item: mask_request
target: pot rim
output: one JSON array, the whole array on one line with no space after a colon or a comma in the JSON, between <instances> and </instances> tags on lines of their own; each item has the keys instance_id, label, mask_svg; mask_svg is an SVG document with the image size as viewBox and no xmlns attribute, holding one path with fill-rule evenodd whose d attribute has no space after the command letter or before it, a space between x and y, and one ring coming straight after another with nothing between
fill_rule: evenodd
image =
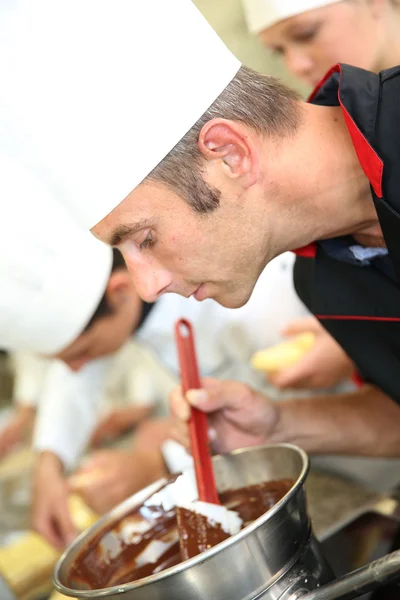
<instances>
[{"instance_id":1,"label":"pot rim","mask_svg":"<svg viewBox=\"0 0 400 600\"><path fill-rule=\"evenodd\" d=\"M304 483L310 468L310 461L308 455L302 448L290 443L278 443L274 444L264 444L237 449L227 453L216 455L212 458L243 454L269 448L288 448L298 453L302 459L303 464L301 472L290 490L270 509L257 519L237 533L221 543L190 559L152 575L129 583L91 590L85 590L68 587L61 582L59 575L64 562L71 551L75 550L94 528L100 528L101 522L111 522L114 511L133 498L135 494L114 508L88 529L81 533L77 538L63 553L57 562L54 570L53 581L56 590L62 594L77 598L94 599L110 596L114 594L121 594L161 581L206 561L227 548L238 543L251 534L274 516L296 493ZM117 519L121 519L123 515L116 515Z\"/></svg>"}]
</instances>

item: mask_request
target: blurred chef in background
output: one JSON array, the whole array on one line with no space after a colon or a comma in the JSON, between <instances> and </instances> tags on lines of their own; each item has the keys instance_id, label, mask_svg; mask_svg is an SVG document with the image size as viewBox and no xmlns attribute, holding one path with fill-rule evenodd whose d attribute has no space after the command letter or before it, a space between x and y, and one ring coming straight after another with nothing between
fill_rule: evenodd
<instances>
[{"instance_id":1,"label":"blurred chef in background","mask_svg":"<svg viewBox=\"0 0 400 600\"><path fill-rule=\"evenodd\" d=\"M331 67L339 62L353 65L377 73L400 63L400 4L399 0L242 0L245 15L250 32L257 35L265 46L280 57L288 70L311 88L315 87Z\"/></svg>"},{"instance_id":2,"label":"blurred chef in background","mask_svg":"<svg viewBox=\"0 0 400 600\"><path fill-rule=\"evenodd\" d=\"M288 71L313 89L334 64L339 62L354 65L376 73L400 64L400 0L241 0L249 31L258 36L265 47L281 58ZM341 352L331 336L315 319L304 318L287 325L287 332L292 334L312 330L317 336L317 342L312 350L302 360L272 377L274 384L283 389L296 388L328 387L342 378L352 366L348 355Z\"/></svg>"}]
</instances>

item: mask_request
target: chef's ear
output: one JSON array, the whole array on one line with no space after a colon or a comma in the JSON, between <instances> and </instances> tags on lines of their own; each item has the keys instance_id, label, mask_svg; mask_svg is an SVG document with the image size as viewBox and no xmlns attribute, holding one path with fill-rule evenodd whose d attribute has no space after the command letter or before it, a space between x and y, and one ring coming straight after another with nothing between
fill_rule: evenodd
<instances>
[{"instance_id":1,"label":"chef's ear","mask_svg":"<svg viewBox=\"0 0 400 600\"><path fill-rule=\"evenodd\" d=\"M245 125L236 121L218 118L207 122L203 127L199 135L198 146L199 150L205 159L209 161L221 161L228 176L234 179L242 178L242 183L245 187L249 187L256 182L258 174L258 166L256 138L256 134Z\"/></svg>"},{"instance_id":2,"label":"chef's ear","mask_svg":"<svg viewBox=\"0 0 400 600\"><path fill-rule=\"evenodd\" d=\"M116 309L129 300L133 289L133 283L127 270L123 269L119 269L112 272L109 279L105 293L108 302L111 307Z\"/></svg>"}]
</instances>

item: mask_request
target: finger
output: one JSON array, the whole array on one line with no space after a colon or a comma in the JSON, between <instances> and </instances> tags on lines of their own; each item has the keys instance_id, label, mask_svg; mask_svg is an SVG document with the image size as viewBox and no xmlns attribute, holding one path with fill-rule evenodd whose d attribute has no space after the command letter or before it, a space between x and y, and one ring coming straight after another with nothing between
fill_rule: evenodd
<instances>
[{"instance_id":1,"label":"finger","mask_svg":"<svg viewBox=\"0 0 400 600\"><path fill-rule=\"evenodd\" d=\"M97 480L97 481L80 489L79 494L87 505L89 507L96 512L100 514L104 511L104 507L108 505L110 494L112 497L112 491L115 484L108 477L101 480Z\"/></svg>"},{"instance_id":2,"label":"finger","mask_svg":"<svg viewBox=\"0 0 400 600\"><path fill-rule=\"evenodd\" d=\"M311 378L313 377L315 368L314 363L314 358L307 353L303 358L292 366L287 368L280 372L275 373L271 379L271 381L277 388L281 389L296 388L301 389L307 387Z\"/></svg>"},{"instance_id":3,"label":"finger","mask_svg":"<svg viewBox=\"0 0 400 600\"><path fill-rule=\"evenodd\" d=\"M279 379L282 373L282 371L272 371L267 373L265 377L267 382L271 384L276 387L281 387L277 384L279 383Z\"/></svg>"},{"instance_id":4,"label":"finger","mask_svg":"<svg viewBox=\"0 0 400 600\"><path fill-rule=\"evenodd\" d=\"M183 394L180 386L176 386L172 391L170 395L170 407L172 415L181 421L185 422L189 420L190 416L190 408L186 399Z\"/></svg>"},{"instance_id":5,"label":"finger","mask_svg":"<svg viewBox=\"0 0 400 600\"><path fill-rule=\"evenodd\" d=\"M190 445L189 432L187 425L179 421L175 421L171 426L170 433L170 437L182 445L188 450L190 449Z\"/></svg>"},{"instance_id":6,"label":"finger","mask_svg":"<svg viewBox=\"0 0 400 600\"><path fill-rule=\"evenodd\" d=\"M72 543L77 536L77 532L73 522L68 508L67 499L67 487L66 489L66 495L64 499L60 502L57 508L58 510L56 517L57 519L57 525L63 545L66 546Z\"/></svg>"},{"instance_id":7,"label":"finger","mask_svg":"<svg viewBox=\"0 0 400 600\"><path fill-rule=\"evenodd\" d=\"M105 441L110 437L110 433L108 432L108 428L107 426L103 424L98 427L92 435L91 440L91 442L90 442L92 446L97 446L101 444Z\"/></svg>"},{"instance_id":8,"label":"finger","mask_svg":"<svg viewBox=\"0 0 400 600\"><path fill-rule=\"evenodd\" d=\"M170 407L172 416L184 422L188 421L190 417L190 408L187 397L183 394L181 386L176 386L172 391L170 395ZM218 389L220 382L218 379L212 378L203 378L202 383L203 389L211 392Z\"/></svg>"},{"instance_id":9,"label":"finger","mask_svg":"<svg viewBox=\"0 0 400 600\"><path fill-rule=\"evenodd\" d=\"M63 537L57 524L57 517L54 513L54 510L49 506L45 506L39 511L36 510L34 505L31 515L31 528L36 532L43 537L54 547L58 549L63 549L65 545Z\"/></svg>"},{"instance_id":10,"label":"finger","mask_svg":"<svg viewBox=\"0 0 400 600\"><path fill-rule=\"evenodd\" d=\"M33 529L40 535L46 539L51 545L58 549L63 549L64 545L63 540L56 528L50 520L47 520L40 523L32 525Z\"/></svg>"},{"instance_id":11,"label":"finger","mask_svg":"<svg viewBox=\"0 0 400 600\"><path fill-rule=\"evenodd\" d=\"M92 469L82 469L78 471L69 477L67 483L69 491L76 492L81 492L99 484L103 480L105 476L105 471L98 469Z\"/></svg>"},{"instance_id":12,"label":"finger","mask_svg":"<svg viewBox=\"0 0 400 600\"><path fill-rule=\"evenodd\" d=\"M107 449L101 449L97 450L87 457L81 461L80 466L78 472L92 470L90 471L99 470L103 470L109 468L110 454L112 455L114 451Z\"/></svg>"},{"instance_id":13,"label":"finger","mask_svg":"<svg viewBox=\"0 0 400 600\"><path fill-rule=\"evenodd\" d=\"M241 407L247 402L251 400L253 393L250 387L240 382L234 381L227 381L222 380L204 389L188 390L186 397L190 405L199 409L207 413L212 413L224 409L228 409L233 410Z\"/></svg>"}]
</instances>

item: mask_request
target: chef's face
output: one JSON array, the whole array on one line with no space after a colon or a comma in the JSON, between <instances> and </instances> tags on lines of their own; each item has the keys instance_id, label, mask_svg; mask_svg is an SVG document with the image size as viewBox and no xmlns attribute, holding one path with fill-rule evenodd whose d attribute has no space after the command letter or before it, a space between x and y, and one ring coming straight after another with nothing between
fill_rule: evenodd
<instances>
[{"instance_id":1,"label":"chef's face","mask_svg":"<svg viewBox=\"0 0 400 600\"><path fill-rule=\"evenodd\" d=\"M308 85L315 87L328 70L336 63L342 62L373 71L379 70L384 39L382 28L382 0L347 0L312 10L284 20L260 33L261 42L281 57L288 70Z\"/></svg>"},{"instance_id":2,"label":"chef's face","mask_svg":"<svg viewBox=\"0 0 400 600\"><path fill-rule=\"evenodd\" d=\"M140 319L142 308L142 302L134 288L128 272L120 270L111 274L106 293L106 297L110 312L95 319L88 329L83 333L63 351L55 356L64 362L75 372L79 370L92 360L109 355L119 350L132 334Z\"/></svg>"},{"instance_id":3,"label":"chef's face","mask_svg":"<svg viewBox=\"0 0 400 600\"><path fill-rule=\"evenodd\" d=\"M226 306L235 307L243 305L248 299L265 263L262 246L265 233L263 222L266 217L260 214L255 214L252 208L247 208L243 198L234 188L221 193L220 207L206 214L198 214L179 196L161 183L146 181L134 190L129 196L92 230L97 237L116 246L121 250L138 292L145 301L154 302L162 293L173 292L188 297L193 295L198 301L210 297ZM224 187L215 182L217 189Z\"/></svg>"}]
</instances>

